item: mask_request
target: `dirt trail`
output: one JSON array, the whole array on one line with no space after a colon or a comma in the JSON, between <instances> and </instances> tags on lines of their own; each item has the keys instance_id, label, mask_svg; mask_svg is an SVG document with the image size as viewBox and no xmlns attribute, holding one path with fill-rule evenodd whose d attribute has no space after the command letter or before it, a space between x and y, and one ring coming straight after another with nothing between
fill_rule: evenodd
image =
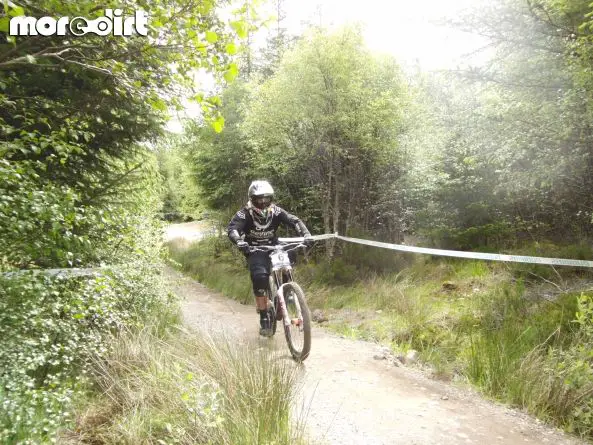
<instances>
[{"instance_id":1,"label":"dirt trail","mask_svg":"<svg viewBox=\"0 0 593 445\"><path fill-rule=\"evenodd\" d=\"M166 229L164 235L165 242L180 238L190 242L201 239L208 230L211 230L208 223L200 221L189 222L169 225Z\"/></svg>"},{"instance_id":2,"label":"dirt trail","mask_svg":"<svg viewBox=\"0 0 593 445\"><path fill-rule=\"evenodd\" d=\"M302 377L301 399L306 410L306 422L309 436L314 444L416 444L420 445L501 444L586 444L544 425L524 414L484 400L471 391L430 379L414 369L394 366L390 360L376 360L379 346L372 343L341 338L315 326L312 333L312 352L304 364L297 365ZM172 280L177 293L184 298L183 312L186 325L211 332L216 331L239 337L240 341L262 347L274 349L282 359L291 360L281 331L272 339L258 339L258 318L253 305L246 306L230 300L169 268L166 272Z\"/></svg>"},{"instance_id":3,"label":"dirt trail","mask_svg":"<svg viewBox=\"0 0 593 445\"><path fill-rule=\"evenodd\" d=\"M303 403L308 411L306 420L310 437L315 443L338 444L523 444L585 444L543 425L526 415L483 400L475 394L438 381L430 380L415 370L391 365L391 361L374 359L379 352L378 346L367 342L344 339L314 326L312 351L305 363L299 366L303 381ZM253 307L239 304L212 291L169 268L167 273L173 281L177 293L184 298L183 312L185 321L189 326L211 332L215 331L235 336L247 343L257 338L258 318ZM291 361L282 332L271 339L255 340L262 347L275 349L282 358Z\"/></svg>"}]
</instances>

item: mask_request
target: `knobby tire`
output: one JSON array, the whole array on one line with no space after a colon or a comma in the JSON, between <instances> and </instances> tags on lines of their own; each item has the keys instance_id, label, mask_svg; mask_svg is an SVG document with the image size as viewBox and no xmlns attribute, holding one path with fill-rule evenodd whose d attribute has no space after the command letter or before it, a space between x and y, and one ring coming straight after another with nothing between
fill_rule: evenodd
<instances>
[{"instance_id":1,"label":"knobby tire","mask_svg":"<svg viewBox=\"0 0 593 445\"><path fill-rule=\"evenodd\" d=\"M297 362L302 362L307 358L310 352L311 344L311 314L305 299L304 293L299 285L293 281L285 284L284 290L285 300L288 309L287 296L293 291L298 300L301 310L302 315L303 331L300 333L303 337L303 344L300 350L293 340L291 333L291 329L292 325L284 326L286 340L292 356Z\"/></svg>"}]
</instances>

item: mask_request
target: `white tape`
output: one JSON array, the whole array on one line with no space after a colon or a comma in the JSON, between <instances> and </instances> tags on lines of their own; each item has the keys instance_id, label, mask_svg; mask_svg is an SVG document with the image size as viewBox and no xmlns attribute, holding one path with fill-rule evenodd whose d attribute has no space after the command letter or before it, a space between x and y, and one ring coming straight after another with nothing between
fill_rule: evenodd
<instances>
[{"instance_id":1,"label":"white tape","mask_svg":"<svg viewBox=\"0 0 593 445\"><path fill-rule=\"evenodd\" d=\"M586 267L593 268L593 261L568 259L513 255L472 252L459 251L436 249L386 243L333 235L344 241L349 242L377 247L408 252L445 256L475 259L499 261L563 266L582 267Z\"/></svg>"},{"instance_id":2,"label":"white tape","mask_svg":"<svg viewBox=\"0 0 593 445\"><path fill-rule=\"evenodd\" d=\"M558 266L584 267L593 268L593 261L527 256L486 253L459 251L427 248L380 242L341 236L336 233L332 234L315 235L310 238L316 241L330 239L339 239L348 242L393 250L416 253L464 258L496 261L551 265ZM22 270L11 272L6 272L1 275L7 277L18 275L29 272L53 275L82 276L88 276L96 274L109 267L101 268L77 269L42 269ZM302 242L304 237L297 237L295 238L279 238L279 242Z\"/></svg>"},{"instance_id":3,"label":"white tape","mask_svg":"<svg viewBox=\"0 0 593 445\"><path fill-rule=\"evenodd\" d=\"M416 253L474 259L497 261L563 266L582 267L593 268L593 261L568 259L529 256L498 254L448 250L418 247L380 242L341 236L336 233L334 234L328 234L312 236L312 240L322 240L336 238L348 242L394 250ZM302 236L301 238L279 238L280 241L287 242L298 242L303 240Z\"/></svg>"},{"instance_id":4,"label":"white tape","mask_svg":"<svg viewBox=\"0 0 593 445\"><path fill-rule=\"evenodd\" d=\"M51 276L65 276L69 277L92 276L99 274L108 267L102 268L89 268L85 269L81 268L46 269L25 269L9 272L5 272L0 275L6 278L10 278L29 273L33 275L37 275L41 274Z\"/></svg>"},{"instance_id":5,"label":"white tape","mask_svg":"<svg viewBox=\"0 0 593 445\"><path fill-rule=\"evenodd\" d=\"M311 236L311 239L316 241L321 240L336 238L339 237L337 233L333 234L327 234ZM305 239L302 237L295 237L293 238L278 238L278 241L283 242L289 243L294 242L301 242Z\"/></svg>"}]
</instances>

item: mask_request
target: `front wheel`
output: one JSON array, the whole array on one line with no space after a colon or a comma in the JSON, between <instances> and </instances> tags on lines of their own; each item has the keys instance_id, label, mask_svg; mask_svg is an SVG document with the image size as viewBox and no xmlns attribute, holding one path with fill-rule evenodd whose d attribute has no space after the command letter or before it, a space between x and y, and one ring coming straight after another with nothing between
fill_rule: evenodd
<instances>
[{"instance_id":1,"label":"front wheel","mask_svg":"<svg viewBox=\"0 0 593 445\"><path fill-rule=\"evenodd\" d=\"M290 324L284 325L286 340L290 351L294 359L299 362L303 361L309 356L311 345L311 318L310 311L305 300L304 293L299 285L293 281L285 284L283 293Z\"/></svg>"},{"instance_id":2,"label":"front wheel","mask_svg":"<svg viewBox=\"0 0 593 445\"><path fill-rule=\"evenodd\" d=\"M276 293L277 291L277 287L272 277L269 277L268 302L269 310L272 333L272 336L275 335L277 327L277 321L281 319L281 315L277 302L277 297Z\"/></svg>"}]
</instances>

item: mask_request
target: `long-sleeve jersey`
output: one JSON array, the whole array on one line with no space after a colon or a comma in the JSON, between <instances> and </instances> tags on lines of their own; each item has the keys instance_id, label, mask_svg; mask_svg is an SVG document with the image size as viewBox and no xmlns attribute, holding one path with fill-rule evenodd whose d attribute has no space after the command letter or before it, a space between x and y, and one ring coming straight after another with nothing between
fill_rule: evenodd
<instances>
[{"instance_id":1,"label":"long-sleeve jersey","mask_svg":"<svg viewBox=\"0 0 593 445\"><path fill-rule=\"evenodd\" d=\"M276 232L281 223L294 229L298 236L306 236L310 235L309 231L303 222L297 217L289 213L274 204L270 206L271 217L268 217L265 224L261 224L254 218L253 209L248 206L244 207L236 213L229 223L227 230L228 236L234 244L245 234L244 240L251 245L270 245L275 244L277 239Z\"/></svg>"}]
</instances>

